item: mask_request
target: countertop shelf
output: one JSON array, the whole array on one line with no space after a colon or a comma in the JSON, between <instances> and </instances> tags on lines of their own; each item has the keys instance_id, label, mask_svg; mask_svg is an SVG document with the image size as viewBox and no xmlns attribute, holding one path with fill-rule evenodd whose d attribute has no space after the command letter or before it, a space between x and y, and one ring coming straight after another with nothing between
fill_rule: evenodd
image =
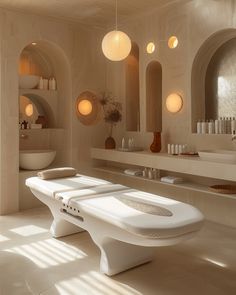
<instances>
[{"instance_id":1,"label":"countertop shelf","mask_svg":"<svg viewBox=\"0 0 236 295\"><path fill-rule=\"evenodd\" d=\"M203 160L198 157L182 156L177 156L169 155L165 153L152 153L147 151L137 152L123 152L116 150L109 150L101 148L91 148L91 157L94 159L120 163L139 166L146 167L157 168L157 169L192 175L218 179L232 181L236 181L236 165L232 164L216 162L207 161Z\"/></svg>"},{"instance_id":2,"label":"countertop shelf","mask_svg":"<svg viewBox=\"0 0 236 295\"><path fill-rule=\"evenodd\" d=\"M225 194L213 192L209 190L208 186L191 182L185 182L178 184L171 184L159 181L161 180L159 179L149 179L141 176L137 176L129 175L124 173L124 169L118 167L106 166L102 166L100 167L94 167L94 170L101 172L103 172L128 177L145 181L153 183L157 183L163 185L175 187L184 189L189 190L201 192L213 195L216 195L226 197L232 199L236 199L236 194Z\"/></svg>"}]
</instances>

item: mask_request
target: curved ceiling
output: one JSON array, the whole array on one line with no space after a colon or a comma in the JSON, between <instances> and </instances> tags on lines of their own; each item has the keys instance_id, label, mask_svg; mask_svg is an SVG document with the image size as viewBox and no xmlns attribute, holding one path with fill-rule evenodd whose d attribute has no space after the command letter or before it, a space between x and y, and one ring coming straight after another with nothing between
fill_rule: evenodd
<instances>
[{"instance_id":1,"label":"curved ceiling","mask_svg":"<svg viewBox=\"0 0 236 295\"><path fill-rule=\"evenodd\" d=\"M0 0L0 7L15 10L42 15L59 18L70 21L75 21L81 23L104 27L114 22L115 14L115 0L41 0L37 1L33 0ZM120 21L126 21L130 17L142 14L157 7L181 1L175 0L118 0L118 15Z\"/></svg>"}]
</instances>

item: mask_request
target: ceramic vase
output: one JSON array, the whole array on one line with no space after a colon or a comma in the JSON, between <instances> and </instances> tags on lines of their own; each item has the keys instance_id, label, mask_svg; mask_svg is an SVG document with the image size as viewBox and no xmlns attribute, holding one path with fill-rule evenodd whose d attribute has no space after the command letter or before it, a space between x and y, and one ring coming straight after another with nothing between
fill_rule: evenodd
<instances>
[{"instance_id":1,"label":"ceramic vase","mask_svg":"<svg viewBox=\"0 0 236 295\"><path fill-rule=\"evenodd\" d=\"M108 149L115 149L116 147L116 143L113 137L109 136L105 141L105 148Z\"/></svg>"},{"instance_id":2,"label":"ceramic vase","mask_svg":"<svg viewBox=\"0 0 236 295\"><path fill-rule=\"evenodd\" d=\"M35 122L37 124L42 124L42 128L47 128L47 121L45 116L41 115L40 114Z\"/></svg>"},{"instance_id":3,"label":"ceramic vase","mask_svg":"<svg viewBox=\"0 0 236 295\"><path fill-rule=\"evenodd\" d=\"M153 132L153 137L154 135L153 141L150 147L151 152L156 153L160 152L161 150L161 132Z\"/></svg>"},{"instance_id":4,"label":"ceramic vase","mask_svg":"<svg viewBox=\"0 0 236 295\"><path fill-rule=\"evenodd\" d=\"M111 124L110 129L109 135L105 141L105 148L108 149L115 149L116 147L116 143L113 137L112 138L113 124Z\"/></svg>"}]
</instances>

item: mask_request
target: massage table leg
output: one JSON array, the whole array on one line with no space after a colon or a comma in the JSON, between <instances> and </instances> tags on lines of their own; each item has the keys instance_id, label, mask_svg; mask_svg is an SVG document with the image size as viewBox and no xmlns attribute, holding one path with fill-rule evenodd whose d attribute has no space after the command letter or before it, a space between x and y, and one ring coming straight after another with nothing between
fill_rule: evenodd
<instances>
[{"instance_id":1,"label":"massage table leg","mask_svg":"<svg viewBox=\"0 0 236 295\"><path fill-rule=\"evenodd\" d=\"M75 225L72 223L65 220L63 215L61 212L61 203L51 198L49 198L40 192L35 190L31 189L32 193L41 201L48 206L52 214L54 219L50 228L50 231L53 237L58 238L77 233L84 231L85 230L79 227L80 226Z\"/></svg>"},{"instance_id":2,"label":"massage table leg","mask_svg":"<svg viewBox=\"0 0 236 295\"><path fill-rule=\"evenodd\" d=\"M97 245L100 249L101 253L100 266L100 271L106 275L111 276L116 274L127 270L136 266L149 262L153 259L153 255L154 249L153 247L146 247L130 244L117 240L107 237L96 236L93 234L91 234L92 239Z\"/></svg>"},{"instance_id":3,"label":"massage table leg","mask_svg":"<svg viewBox=\"0 0 236 295\"><path fill-rule=\"evenodd\" d=\"M62 237L73 234L78 233L84 230L73 224L63 219L55 218L55 214L52 212L54 219L50 228L50 231L53 237L57 238Z\"/></svg>"}]
</instances>

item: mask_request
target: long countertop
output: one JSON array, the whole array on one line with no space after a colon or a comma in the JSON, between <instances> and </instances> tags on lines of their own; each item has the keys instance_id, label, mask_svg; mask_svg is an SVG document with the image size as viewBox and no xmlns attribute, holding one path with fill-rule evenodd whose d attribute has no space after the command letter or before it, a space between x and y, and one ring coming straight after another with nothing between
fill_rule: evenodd
<instances>
[{"instance_id":1,"label":"long countertop","mask_svg":"<svg viewBox=\"0 0 236 295\"><path fill-rule=\"evenodd\" d=\"M102 148L91 148L91 157L94 159L109 161L139 166L157 168L157 169L171 171L181 173L206 177L227 180L232 181L236 181L236 164L232 164L209 161L202 160L198 157L190 156L177 156L169 155L165 153L152 153L147 151L135 152L124 152L116 150L110 150Z\"/></svg>"}]
</instances>

